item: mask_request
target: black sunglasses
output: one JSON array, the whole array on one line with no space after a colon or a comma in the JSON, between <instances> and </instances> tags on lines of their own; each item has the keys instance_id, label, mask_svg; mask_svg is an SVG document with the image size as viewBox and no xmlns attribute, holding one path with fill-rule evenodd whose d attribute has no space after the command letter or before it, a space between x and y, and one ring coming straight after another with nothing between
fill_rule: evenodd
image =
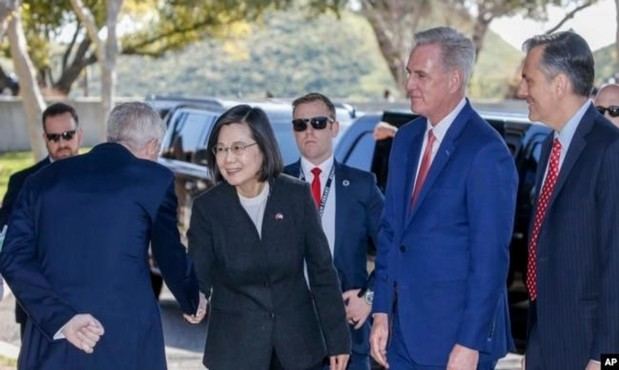
<instances>
[{"instance_id":1,"label":"black sunglasses","mask_svg":"<svg viewBox=\"0 0 619 370\"><path fill-rule=\"evenodd\" d=\"M600 113L604 115L607 110L609 114L612 117L618 117L619 115L619 106L615 105L611 105L607 107L600 106L596 106L596 108Z\"/></svg>"},{"instance_id":2,"label":"black sunglasses","mask_svg":"<svg viewBox=\"0 0 619 370\"><path fill-rule=\"evenodd\" d=\"M327 127L327 123L333 122L333 119L325 116L319 116L315 117L309 118L304 118L292 119L292 123L294 131L301 132L306 130L308 126L308 122L312 127L314 129L321 130Z\"/></svg>"},{"instance_id":3,"label":"black sunglasses","mask_svg":"<svg viewBox=\"0 0 619 370\"><path fill-rule=\"evenodd\" d=\"M61 139L65 141L69 141L72 140L76 133L76 130L70 130L60 133L46 133L46 137L48 141L57 142L61 141L59 140Z\"/></svg>"}]
</instances>

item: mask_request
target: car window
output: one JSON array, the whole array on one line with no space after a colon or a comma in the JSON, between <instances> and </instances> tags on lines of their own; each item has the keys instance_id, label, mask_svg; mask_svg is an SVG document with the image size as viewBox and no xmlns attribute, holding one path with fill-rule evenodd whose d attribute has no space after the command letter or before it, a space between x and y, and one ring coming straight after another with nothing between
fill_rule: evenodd
<instances>
[{"instance_id":1,"label":"car window","mask_svg":"<svg viewBox=\"0 0 619 370\"><path fill-rule=\"evenodd\" d=\"M163 158L175 159L190 162L194 162L194 155L199 149L204 149L207 143L207 136L211 129L216 119L215 115L202 112L188 112L182 114L174 120L170 138L167 142L167 147L162 154Z\"/></svg>"},{"instance_id":2,"label":"car window","mask_svg":"<svg viewBox=\"0 0 619 370\"><path fill-rule=\"evenodd\" d=\"M366 171L371 171L372 159L374 155L375 141L370 131L366 131L359 136L353 144L349 153L345 161L347 165Z\"/></svg>"},{"instance_id":3,"label":"car window","mask_svg":"<svg viewBox=\"0 0 619 370\"><path fill-rule=\"evenodd\" d=\"M278 143L284 164L288 164L293 162L299 159L300 154L297 148L296 142L293 134L291 125L286 122L274 122L272 126Z\"/></svg>"}]
</instances>

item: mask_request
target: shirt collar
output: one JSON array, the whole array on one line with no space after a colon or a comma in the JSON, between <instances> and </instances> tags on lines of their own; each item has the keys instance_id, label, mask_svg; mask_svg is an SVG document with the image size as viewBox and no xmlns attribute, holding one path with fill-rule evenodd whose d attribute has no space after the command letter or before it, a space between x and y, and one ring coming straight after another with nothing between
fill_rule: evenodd
<instances>
[{"instance_id":1,"label":"shirt collar","mask_svg":"<svg viewBox=\"0 0 619 370\"><path fill-rule=\"evenodd\" d=\"M427 121L426 134L431 128L432 130L437 142L441 143L449 128L465 105L467 101L466 102L466 98L463 97L453 110L449 113L440 121L439 121L434 127L428 118Z\"/></svg>"},{"instance_id":2,"label":"shirt collar","mask_svg":"<svg viewBox=\"0 0 619 370\"><path fill-rule=\"evenodd\" d=\"M321 169L321 175L328 175L334 162L334 157L332 153L327 159L318 165L315 165L305 158L306 157L301 157L301 166L303 173L306 177L310 175L313 168L317 167Z\"/></svg>"},{"instance_id":3,"label":"shirt collar","mask_svg":"<svg viewBox=\"0 0 619 370\"><path fill-rule=\"evenodd\" d=\"M561 129L560 131L555 131L554 136L556 138L558 138L561 144L562 148L568 148L577 129L580 122L588 109L592 103L591 99L588 99L580 108L567 122Z\"/></svg>"}]
</instances>

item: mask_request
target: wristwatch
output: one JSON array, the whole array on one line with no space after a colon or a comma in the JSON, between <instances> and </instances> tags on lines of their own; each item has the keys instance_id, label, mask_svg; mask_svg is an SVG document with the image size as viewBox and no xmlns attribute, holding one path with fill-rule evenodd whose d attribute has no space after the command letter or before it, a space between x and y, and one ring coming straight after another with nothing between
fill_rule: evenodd
<instances>
[{"instance_id":1,"label":"wristwatch","mask_svg":"<svg viewBox=\"0 0 619 370\"><path fill-rule=\"evenodd\" d=\"M374 291L373 291L369 289L368 288L363 296L364 300L368 305L372 306L374 297Z\"/></svg>"}]
</instances>

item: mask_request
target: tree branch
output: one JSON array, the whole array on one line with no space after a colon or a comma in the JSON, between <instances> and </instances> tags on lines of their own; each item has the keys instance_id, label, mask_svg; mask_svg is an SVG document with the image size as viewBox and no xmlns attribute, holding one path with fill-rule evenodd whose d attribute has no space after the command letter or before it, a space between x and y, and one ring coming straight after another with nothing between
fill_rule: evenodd
<instances>
[{"instance_id":1,"label":"tree branch","mask_svg":"<svg viewBox=\"0 0 619 370\"><path fill-rule=\"evenodd\" d=\"M122 54L127 55L138 54L143 55L143 54L156 56L161 54L154 52L146 52L139 50L164 39L178 35L182 35L189 32L195 31L203 27L213 24L213 18L208 18L200 22L193 23L185 27L177 29L172 29L166 32L161 33L145 39L133 45L124 43L121 52ZM134 35L130 38L135 39ZM165 47L162 52L166 50Z\"/></svg>"},{"instance_id":2,"label":"tree branch","mask_svg":"<svg viewBox=\"0 0 619 370\"><path fill-rule=\"evenodd\" d=\"M593 0L592 1L588 1L585 3L577 7L565 15L563 19L560 21L553 27L545 32L545 34L550 34L554 32L559 29L562 25L572 18L573 18L576 13L591 6L595 1Z\"/></svg>"}]
</instances>

